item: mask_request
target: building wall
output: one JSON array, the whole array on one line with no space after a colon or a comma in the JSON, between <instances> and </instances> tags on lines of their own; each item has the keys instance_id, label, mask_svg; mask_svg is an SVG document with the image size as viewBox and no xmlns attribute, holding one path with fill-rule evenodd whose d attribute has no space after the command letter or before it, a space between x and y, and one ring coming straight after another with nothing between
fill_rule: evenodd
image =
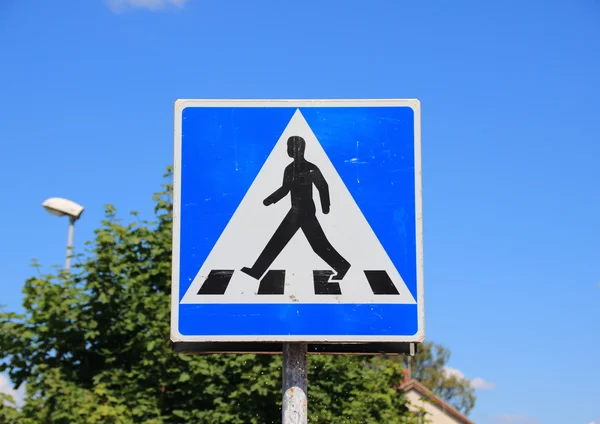
<instances>
[{"instance_id":1,"label":"building wall","mask_svg":"<svg viewBox=\"0 0 600 424\"><path fill-rule=\"evenodd\" d=\"M462 422L456 419L442 410L435 404L426 400L424 401L418 392L414 390L410 390L404 394L409 403L409 408L415 410L420 407L427 412L427 418L431 424L462 424Z\"/></svg>"}]
</instances>

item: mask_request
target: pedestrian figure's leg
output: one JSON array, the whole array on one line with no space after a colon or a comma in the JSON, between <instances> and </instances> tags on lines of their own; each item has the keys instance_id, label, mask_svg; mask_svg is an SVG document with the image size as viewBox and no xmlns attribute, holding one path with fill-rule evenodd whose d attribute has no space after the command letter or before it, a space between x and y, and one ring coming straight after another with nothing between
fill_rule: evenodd
<instances>
[{"instance_id":1,"label":"pedestrian figure's leg","mask_svg":"<svg viewBox=\"0 0 600 424\"><path fill-rule=\"evenodd\" d=\"M254 264L251 268L244 267L241 271L256 279L260 279L262 275L266 272L269 267L285 247L299 228L299 223L296 215L290 210L265 247Z\"/></svg>"},{"instance_id":2,"label":"pedestrian figure's leg","mask_svg":"<svg viewBox=\"0 0 600 424\"><path fill-rule=\"evenodd\" d=\"M324 233L320 224L315 215L304 219L301 227L306 237L314 252L318 255L331 267L337 272L331 279L334 280L341 280L345 276L351 265L348 261L339 254L331 244Z\"/></svg>"}]
</instances>

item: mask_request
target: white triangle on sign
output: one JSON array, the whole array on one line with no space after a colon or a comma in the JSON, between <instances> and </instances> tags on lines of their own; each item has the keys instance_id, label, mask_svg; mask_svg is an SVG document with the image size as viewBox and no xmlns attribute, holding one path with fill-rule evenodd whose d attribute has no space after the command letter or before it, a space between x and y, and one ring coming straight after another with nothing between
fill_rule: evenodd
<instances>
[{"instance_id":1,"label":"white triangle on sign","mask_svg":"<svg viewBox=\"0 0 600 424\"><path fill-rule=\"evenodd\" d=\"M334 303L357 304L386 303L415 304L415 300L333 165L299 110L297 110L290 121L190 286L180 303L187 304L222 303ZM317 210L316 217L330 243L352 265L342 280L328 282L339 284L339 294L316 294L312 271L332 269L312 249L302 230L298 230L269 268L271 270L285 270L285 285L283 294L259 294L259 281L240 271L244 267L252 266L290 209L291 202L289 193L277 203L265 207L262 201L282 185L285 168L294 160L288 156L287 141L290 136L301 136L305 141L305 159L317 166L328 184L331 205L329 214L322 213L318 189L313 187L313 198ZM197 294L213 270L229 270L233 272L224 294ZM365 274L366 270L386 271L398 294L375 294Z\"/></svg>"}]
</instances>

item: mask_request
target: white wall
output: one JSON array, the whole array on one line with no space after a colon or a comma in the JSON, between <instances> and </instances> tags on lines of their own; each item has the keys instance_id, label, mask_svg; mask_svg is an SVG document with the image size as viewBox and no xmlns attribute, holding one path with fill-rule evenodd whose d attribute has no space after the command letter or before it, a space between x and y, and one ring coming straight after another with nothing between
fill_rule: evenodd
<instances>
[{"instance_id":1,"label":"white wall","mask_svg":"<svg viewBox=\"0 0 600 424\"><path fill-rule=\"evenodd\" d=\"M412 389L405 393L405 395L409 403L409 409L416 410L417 408L421 408L426 411L427 415L426 417L431 424L462 424L462 423L442 410L434 403L422 399L419 393Z\"/></svg>"}]
</instances>

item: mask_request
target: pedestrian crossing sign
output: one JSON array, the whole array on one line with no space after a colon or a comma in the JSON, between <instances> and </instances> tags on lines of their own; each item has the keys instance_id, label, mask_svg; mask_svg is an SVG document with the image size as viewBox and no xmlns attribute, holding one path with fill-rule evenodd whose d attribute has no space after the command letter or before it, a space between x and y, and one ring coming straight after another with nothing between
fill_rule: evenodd
<instances>
[{"instance_id":1,"label":"pedestrian crossing sign","mask_svg":"<svg viewBox=\"0 0 600 424\"><path fill-rule=\"evenodd\" d=\"M420 118L420 102L414 99L388 99L384 100L178 100L175 104L175 139L171 340L176 343L269 342L299 342L329 344L389 342L412 343L424 340Z\"/></svg>"}]
</instances>

